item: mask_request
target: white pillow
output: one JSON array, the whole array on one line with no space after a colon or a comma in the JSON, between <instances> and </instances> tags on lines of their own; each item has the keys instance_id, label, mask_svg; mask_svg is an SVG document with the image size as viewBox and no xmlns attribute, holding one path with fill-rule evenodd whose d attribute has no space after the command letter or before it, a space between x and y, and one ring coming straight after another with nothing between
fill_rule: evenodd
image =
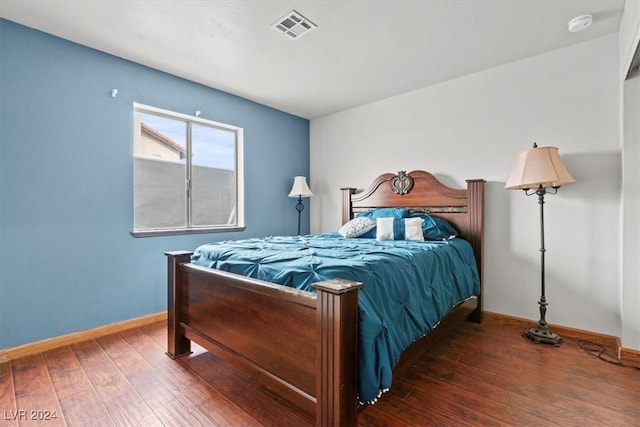
<instances>
[{"instance_id":1,"label":"white pillow","mask_svg":"<svg viewBox=\"0 0 640 427\"><path fill-rule=\"evenodd\" d=\"M351 220L342 226L337 232L346 238L353 238L358 237L364 234L372 229L376 227L376 221L370 218L364 217L358 217Z\"/></svg>"},{"instance_id":2,"label":"white pillow","mask_svg":"<svg viewBox=\"0 0 640 427\"><path fill-rule=\"evenodd\" d=\"M424 238L422 228L423 218L376 218L376 240L409 240L424 241Z\"/></svg>"},{"instance_id":3,"label":"white pillow","mask_svg":"<svg viewBox=\"0 0 640 427\"><path fill-rule=\"evenodd\" d=\"M405 240L424 241L424 237L422 228L423 220L422 218L404 218L405 226Z\"/></svg>"},{"instance_id":4,"label":"white pillow","mask_svg":"<svg viewBox=\"0 0 640 427\"><path fill-rule=\"evenodd\" d=\"M394 231L393 226L394 222L394 218L376 218L376 240L382 241L383 240L394 240Z\"/></svg>"}]
</instances>

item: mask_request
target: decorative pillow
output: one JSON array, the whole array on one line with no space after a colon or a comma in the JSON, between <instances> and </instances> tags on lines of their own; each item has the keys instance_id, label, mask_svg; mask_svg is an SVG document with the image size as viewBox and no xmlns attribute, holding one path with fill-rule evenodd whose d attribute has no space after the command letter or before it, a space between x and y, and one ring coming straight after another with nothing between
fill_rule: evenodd
<instances>
[{"instance_id":1,"label":"decorative pillow","mask_svg":"<svg viewBox=\"0 0 640 427\"><path fill-rule=\"evenodd\" d=\"M423 218L376 218L376 239L381 241L384 240L411 240L424 241L422 228Z\"/></svg>"},{"instance_id":2,"label":"decorative pillow","mask_svg":"<svg viewBox=\"0 0 640 427\"><path fill-rule=\"evenodd\" d=\"M373 209L357 214L355 218L362 217L366 217L375 220L378 218L404 218L408 217L409 209L405 208L381 208L377 209ZM361 236L361 237L366 238L376 238L376 231L372 229Z\"/></svg>"},{"instance_id":3,"label":"decorative pillow","mask_svg":"<svg viewBox=\"0 0 640 427\"><path fill-rule=\"evenodd\" d=\"M442 218L434 217L424 212L411 210L409 213L409 217L414 218L422 218L423 222L422 226L423 234L425 240L448 240L456 237L459 233L449 222Z\"/></svg>"},{"instance_id":4,"label":"decorative pillow","mask_svg":"<svg viewBox=\"0 0 640 427\"><path fill-rule=\"evenodd\" d=\"M351 220L342 226L338 231L343 237L348 238L353 238L358 237L362 235L376 227L376 221L370 218L366 217L358 217Z\"/></svg>"}]
</instances>

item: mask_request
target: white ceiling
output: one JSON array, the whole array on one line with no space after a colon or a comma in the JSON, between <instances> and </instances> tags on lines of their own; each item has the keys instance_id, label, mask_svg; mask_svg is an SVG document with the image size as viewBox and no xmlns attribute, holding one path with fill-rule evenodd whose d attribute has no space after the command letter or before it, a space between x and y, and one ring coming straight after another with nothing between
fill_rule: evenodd
<instances>
[{"instance_id":1,"label":"white ceiling","mask_svg":"<svg viewBox=\"0 0 640 427\"><path fill-rule=\"evenodd\" d=\"M618 31L625 0L548 0L350 1L214 1L0 0L0 17L124 58L306 118L315 118L567 46ZM270 25L294 8L319 27L296 41L276 32ZM594 25L580 33L568 33L567 24L570 19L588 13L594 16Z\"/></svg>"}]
</instances>

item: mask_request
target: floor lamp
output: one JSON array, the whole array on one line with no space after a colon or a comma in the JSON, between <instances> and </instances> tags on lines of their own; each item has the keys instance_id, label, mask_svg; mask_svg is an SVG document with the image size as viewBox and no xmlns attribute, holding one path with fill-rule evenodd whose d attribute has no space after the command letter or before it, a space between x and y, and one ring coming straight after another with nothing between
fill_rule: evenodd
<instances>
[{"instance_id":1,"label":"floor lamp","mask_svg":"<svg viewBox=\"0 0 640 427\"><path fill-rule=\"evenodd\" d=\"M303 197L309 197L313 195L307 184L305 176L296 176L291 190L288 197L297 198L297 203L295 207L298 213L298 235L300 235L301 215L302 210L303 212L304 206L302 200Z\"/></svg>"},{"instance_id":2,"label":"floor lamp","mask_svg":"<svg viewBox=\"0 0 640 427\"><path fill-rule=\"evenodd\" d=\"M522 152L516 156L511 174L504 189L523 189L527 196L537 195L540 214L540 227L541 245L540 249L541 259L541 295L539 303L540 309L540 319L537 327L526 330L522 335L536 342L558 345L562 342L562 338L549 330L545 319L547 304L545 293L545 256L544 233L544 194L554 195L562 185L570 184L575 182L563 163L556 147L539 147L534 143L533 148Z\"/></svg>"}]
</instances>

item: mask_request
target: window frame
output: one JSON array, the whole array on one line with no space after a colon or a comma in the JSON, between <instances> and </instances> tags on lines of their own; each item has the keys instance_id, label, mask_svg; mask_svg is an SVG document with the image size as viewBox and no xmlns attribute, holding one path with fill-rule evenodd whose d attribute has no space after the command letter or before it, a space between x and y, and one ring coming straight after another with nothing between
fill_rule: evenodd
<instances>
[{"instance_id":1,"label":"window frame","mask_svg":"<svg viewBox=\"0 0 640 427\"><path fill-rule=\"evenodd\" d=\"M246 229L244 214L244 131L241 127L189 115L134 102L132 112L132 134L133 138L132 145L132 160L135 161L135 144L136 132L140 132L140 127L136 125L136 113L146 113L164 117L170 119L174 119L234 132L236 137L235 148L236 223L231 225L201 226L192 225L192 198L191 183L193 173L192 169L191 124L187 125L186 134L186 154L184 184L187 188L185 201L186 207L185 215L186 227L135 229L135 220L130 234L135 237L144 237L178 235L242 231ZM135 219L135 190L134 188L132 213ZM135 185L135 174L133 184Z\"/></svg>"}]
</instances>

